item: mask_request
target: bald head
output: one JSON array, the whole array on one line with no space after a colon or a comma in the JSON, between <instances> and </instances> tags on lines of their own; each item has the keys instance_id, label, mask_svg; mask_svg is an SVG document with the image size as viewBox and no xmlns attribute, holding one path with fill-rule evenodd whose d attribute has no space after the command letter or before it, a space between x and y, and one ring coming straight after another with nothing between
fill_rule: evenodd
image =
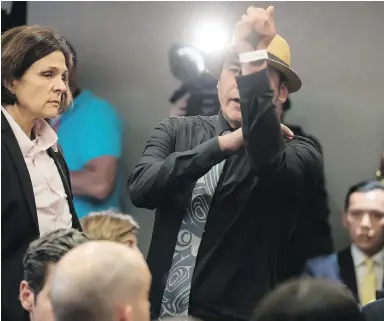
<instances>
[{"instance_id":1,"label":"bald head","mask_svg":"<svg viewBox=\"0 0 384 321\"><path fill-rule=\"evenodd\" d=\"M148 268L141 253L124 245L107 241L92 241L77 247L64 256L57 266L53 277L51 294L54 313L57 321L113 321L120 316L120 320L128 319L132 321L139 318L146 318L149 309L148 298L150 275Z\"/></svg>"}]
</instances>

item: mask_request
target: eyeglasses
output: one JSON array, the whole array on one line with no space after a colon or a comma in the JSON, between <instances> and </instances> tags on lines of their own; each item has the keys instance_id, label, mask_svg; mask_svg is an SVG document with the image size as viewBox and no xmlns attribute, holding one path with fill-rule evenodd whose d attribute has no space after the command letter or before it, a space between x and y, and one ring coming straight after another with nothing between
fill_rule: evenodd
<instances>
[{"instance_id":1,"label":"eyeglasses","mask_svg":"<svg viewBox=\"0 0 384 321\"><path fill-rule=\"evenodd\" d=\"M360 222L366 214L368 214L372 223L378 223L382 221L383 220L384 222L384 214L383 212L375 211L371 211L355 210L351 210L346 214L349 216L355 221L356 221Z\"/></svg>"}]
</instances>

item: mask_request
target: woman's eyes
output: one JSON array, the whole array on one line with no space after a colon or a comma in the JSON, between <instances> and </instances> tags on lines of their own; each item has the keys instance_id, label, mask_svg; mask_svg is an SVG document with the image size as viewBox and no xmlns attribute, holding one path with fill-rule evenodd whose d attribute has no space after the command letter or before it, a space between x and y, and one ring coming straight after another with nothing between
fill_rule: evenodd
<instances>
[{"instance_id":1,"label":"woman's eyes","mask_svg":"<svg viewBox=\"0 0 384 321\"><path fill-rule=\"evenodd\" d=\"M49 71L45 72L43 72L42 75L43 76L47 78L50 78L54 76L53 72ZM67 80L67 74L63 74L61 77L64 82Z\"/></svg>"},{"instance_id":2,"label":"woman's eyes","mask_svg":"<svg viewBox=\"0 0 384 321\"><path fill-rule=\"evenodd\" d=\"M53 73L51 72L44 72L43 71L42 76L49 78L52 77Z\"/></svg>"}]
</instances>

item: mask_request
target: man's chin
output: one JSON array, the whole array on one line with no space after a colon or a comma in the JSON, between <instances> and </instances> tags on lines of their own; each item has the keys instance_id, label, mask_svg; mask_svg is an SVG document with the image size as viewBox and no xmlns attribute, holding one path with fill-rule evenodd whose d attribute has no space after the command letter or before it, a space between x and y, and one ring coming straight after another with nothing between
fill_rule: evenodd
<instances>
[{"instance_id":1,"label":"man's chin","mask_svg":"<svg viewBox=\"0 0 384 321\"><path fill-rule=\"evenodd\" d=\"M236 124L237 129L238 128L241 127L242 123L242 116L241 111L233 110L230 115L230 119L231 123Z\"/></svg>"},{"instance_id":2,"label":"man's chin","mask_svg":"<svg viewBox=\"0 0 384 321\"><path fill-rule=\"evenodd\" d=\"M223 113L224 117L231 127L235 129L240 128L242 124L242 117L241 112L237 112L237 111L232 110L227 114Z\"/></svg>"},{"instance_id":3,"label":"man's chin","mask_svg":"<svg viewBox=\"0 0 384 321\"><path fill-rule=\"evenodd\" d=\"M374 243L373 239L372 241L364 240L363 242L361 239L357 245L358 248L365 253L372 255L374 255L378 248Z\"/></svg>"},{"instance_id":4,"label":"man's chin","mask_svg":"<svg viewBox=\"0 0 384 321\"><path fill-rule=\"evenodd\" d=\"M231 127L235 129L237 129L241 127L242 127L242 123L241 119L239 120L233 120L231 123Z\"/></svg>"}]
</instances>

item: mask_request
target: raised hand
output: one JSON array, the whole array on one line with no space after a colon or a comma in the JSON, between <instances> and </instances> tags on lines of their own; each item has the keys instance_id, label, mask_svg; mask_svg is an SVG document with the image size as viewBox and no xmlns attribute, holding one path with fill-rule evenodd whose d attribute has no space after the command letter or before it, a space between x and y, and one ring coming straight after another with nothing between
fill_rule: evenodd
<instances>
[{"instance_id":1,"label":"raised hand","mask_svg":"<svg viewBox=\"0 0 384 321\"><path fill-rule=\"evenodd\" d=\"M270 5L267 9L252 7L248 7L246 15L242 16L241 20L236 24L234 36L234 42L236 49L239 53L244 52L262 49L266 49L275 36L276 32L274 20L274 7Z\"/></svg>"}]
</instances>

